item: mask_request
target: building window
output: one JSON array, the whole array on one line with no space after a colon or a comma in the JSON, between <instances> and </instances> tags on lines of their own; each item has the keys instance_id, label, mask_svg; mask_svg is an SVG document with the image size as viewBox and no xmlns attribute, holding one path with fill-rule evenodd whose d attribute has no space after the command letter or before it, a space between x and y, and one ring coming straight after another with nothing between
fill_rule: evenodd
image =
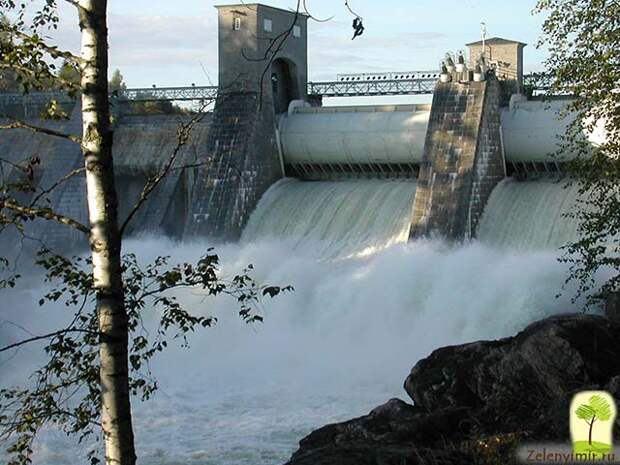
<instances>
[{"instance_id":1,"label":"building window","mask_svg":"<svg viewBox=\"0 0 620 465\"><path fill-rule=\"evenodd\" d=\"M234 17L233 24L233 30L240 30L241 28L241 18L239 17Z\"/></svg>"},{"instance_id":2,"label":"building window","mask_svg":"<svg viewBox=\"0 0 620 465\"><path fill-rule=\"evenodd\" d=\"M301 26L295 25L293 28L293 36L297 38L300 38L301 36Z\"/></svg>"},{"instance_id":3,"label":"building window","mask_svg":"<svg viewBox=\"0 0 620 465\"><path fill-rule=\"evenodd\" d=\"M270 19L264 19L263 26L264 31L268 32L272 32L272 26L273 28L272 20Z\"/></svg>"}]
</instances>

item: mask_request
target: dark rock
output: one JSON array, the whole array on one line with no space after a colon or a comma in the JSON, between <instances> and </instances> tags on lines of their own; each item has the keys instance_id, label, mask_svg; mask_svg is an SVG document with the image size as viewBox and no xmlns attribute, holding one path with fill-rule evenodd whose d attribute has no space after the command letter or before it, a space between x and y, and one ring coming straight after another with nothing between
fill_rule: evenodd
<instances>
[{"instance_id":1,"label":"dark rock","mask_svg":"<svg viewBox=\"0 0 620 465\"><path fill-rule=\"evenodd\" d=\"M557 316L534 323L516 336L496 341L480 342L438 349L415 365L405 382L405 390L414 401L414 406L394 398L365 416L345 422L322 427L303 439L287 465L366 465L471 464L477 451L471 445L473 440L493 436L527 438L535 440L568 440L568 410L573 394L584 389L606 389L616 398L620 397L620 323L600 316L578 314Z\"/></svg>"},{"instance_id":2,"label":"dark rock","mask_svg":"<svg viewBox=\"0 0 620 465\"><path fill-rule=\"evenodd\" d=\"M543 417L556 417L550 406L558 408L568 405L574 393L586 389L604 389L614 376L620 374L620 323L611 321L604 317L578 314L552 317L532 324L516 336L493 342L481 342L439 349L415 365L405 382L405 389L416 404L430 412L448 406L466 406L477 410L484 419L485 429L495 432L514 431L525 425L541 439L566 437L568 417L566 408L560 411L562 418L544 426L539 420Z\"/></svg>"},{"instance_id":3,"label":"dark rock","mask_svg":"<svg viewBox=\"0 0 620 465\"><path fill-rule=\"evenodd\" d=\"M294 454L289 463L297 465L321 465L325 464L352 465L400 465L404 463L412 465L423 464L432 456L436 464L469 464L466 455L457 451L437 451L417 444L433 443L439 440L465 416L465 409L450 408L430 416L419 408L406 403L399 399L391 399L365 416L342 423L325 426L313 432L300 442L300 450Z\"/></svg>"}]
</instances>

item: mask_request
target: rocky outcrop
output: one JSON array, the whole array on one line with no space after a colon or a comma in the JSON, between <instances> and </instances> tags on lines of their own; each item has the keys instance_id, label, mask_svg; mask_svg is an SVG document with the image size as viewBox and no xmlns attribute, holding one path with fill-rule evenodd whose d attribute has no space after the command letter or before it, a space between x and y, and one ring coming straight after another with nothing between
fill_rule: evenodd
<instances>
[{"instance_id":1,"label":"rocky outcrop","mask_svg":"<svg viewBox=\"0 0 620 465\"><path fill-rule=\"evenodd\" d=\"M486 452L485 438L493 437L498 445L496 453L501 455L503 445L510 449L519 439L568 441L568 407L573 394L584 389L605 389L620 400L620 324L604 317L578 314L557 316L534 323L516 336L496 341L485 341L439 349L415 365L405 382L405 389L414 402L412 406L398 399L392 399L363 417L320 428L302 440L298 451L294 453L287 465L382 465L463 464L480 463L476 444L482 444Z\"/></svg>"}]
</instances>

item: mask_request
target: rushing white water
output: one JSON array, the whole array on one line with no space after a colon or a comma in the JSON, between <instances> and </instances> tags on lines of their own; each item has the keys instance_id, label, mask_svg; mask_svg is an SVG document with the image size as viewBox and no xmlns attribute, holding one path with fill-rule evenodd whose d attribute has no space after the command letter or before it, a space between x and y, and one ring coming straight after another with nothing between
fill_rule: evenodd
<instances>
[{"instance_id":1,"label":"rushing white water","mask_svg":"<svg viewBox=\"0 0 620 465\"><path fill-rule=\"evenodd\" d=\"M315 260L315 247L308 252L273 240L217 249L224 261L223 272L228 275L253 262L259 281L294 285L297 291L265 303L265 323L249 327L238 320L235 303L226 298L207 299L188 290L181 298L194 311L219 317L219 325L191 337L191 349L170 348L152 367L162 386L155 398L144 405L135 399L134 408L138 452L143 465L274 465L284 463L304 435L323 424L358 416L394 396L408 399L401 386L413 363L439 346L510 335L531 321L548 314L574 309L567 297L553 298L564 278L564 270L552 253L516 253L495 250L476 243L454 249L433 241L394 245L370 256L334 261ZM15 321L33 332L56 324L68 312L63 306L39 308L36 303L43 290L33 290L2 295L2 317ZM85 445L78 445L57 431L49 430L35 443L35 465L82 465ZM194 260L206 250L207 244L176 244L159 239L143 240L128 243L126 247L148 262L162 251L174 250L174 261ZM17 381L16 367L27 367L35 349L20 352L13 360L0 359L0 382Z\"/></svg>"},{"instance_id":2,"label":"rushing white water","mask_svg":"<svg viewBox=\"0 0 620 465\"><path fill-rule=\"evenodd\" d=\"M368 254L394 244L406 242L409 236L411 213L416 185L414 180L404 181L358 180L331 182L303 182L293 179L285 179L272 186L260 201L255 211L251 216L243 234L242 241L246 243L270 238L287 241L296 248L312 249L318 257L341 257L356 254Z\"/></svg>"},{"instance_id":3,"label":"rushing white water","mask_svg":"<svg viewBox=\"0 0 620 465\"><path fill-rule=\"evenodd\" d=\"M579 197L577 184L570 185L565 182L549 179L519 182L508 179L500 183L493 191L485 210L478 229L478 237L485 244L507 250L552 250L578 239L577 221L564 215L573 211Z\"/></svg>"},{"instance_id":4,"label":"rushing white water","mask_svg":"<svg viewBox=\"0 0 620 465\"><path fill-rule=\"evenodd\" d=\"M219 246L217 251L223 260L222 274L230 276L252 262L259 282L293 285L297 291L264 303L265 323L248 327L238 319L236 303L224 297L206 299L187 289L179 299L196 313L219 317L218 325L192 336L190 349L169 348L152 367L161 387L154 399L144 404L134 399L134 417L138 453L142 465L276 465L285 462L305 434L324 424L362 415L394 396L407 399L401 384L415 362L440 346L511 335L535 319L580 308L570 303L571 289L555 298L566 276L564 266L557 262L555 247L575 232L559 215L571 205L573 195L555 183L502 183L494 193L480 228L482 241L453 248L432 240L406 243L415 184L408 182L378 182L302 183L286 179L268 191L250 221L241 244ZM33 334L54 327L69 314L63 306L39 308L36 304L44 289L3 293L1 318L17 322ZM35 445L35 465L81 465L87 445L79 445L52 429L45 431ZM165 251L173 251L175 262L193 261L209 247L207 243L177 244L161 239L143 239L128 242L124 250L134 252L146 263ZM26 368L31 367L39 346L0 358L0 385L23 382ZM23 336L20 329L0 325L0 343ZM320 260L316 257L340 257L336 260Z\"/></svg>"}]
</instances>

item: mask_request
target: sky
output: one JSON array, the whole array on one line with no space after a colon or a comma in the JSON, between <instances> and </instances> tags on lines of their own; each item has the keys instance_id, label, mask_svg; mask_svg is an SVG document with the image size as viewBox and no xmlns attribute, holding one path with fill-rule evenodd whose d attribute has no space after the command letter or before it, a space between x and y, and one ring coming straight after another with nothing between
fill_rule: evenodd
<instances>
[{"instance_id":1,"label":"sky","mask_svg":"<svg viewBox=\"0 0 620 465\"><path fill-rule=\"evenodd\" d=\"M545 52L536 49L542 18L531 14L535 0L349 0L350 7L364 19L365 33L352 42L351 15L344 5L344 0L305 0L309 11L317 19L333 18L326 22L309 21L309 79L316 81L334 79L338 73L436 70L445 52L465 49L464 44L481 39L481 21L487 23L487 37L497 36L527 43L524 54L525 72L541 70ZM217 84L217 19L215 5L235 3L235 1L191 0L109 0L110 70L120 69L129 87L204 85ZM79 36L76 15L71 6L60 1L62 10L60 30L54 37L62 47L79 50ZM297 0L262 0L264 4L284 8L294 8Z\"/></svg>"}]
</instances>

